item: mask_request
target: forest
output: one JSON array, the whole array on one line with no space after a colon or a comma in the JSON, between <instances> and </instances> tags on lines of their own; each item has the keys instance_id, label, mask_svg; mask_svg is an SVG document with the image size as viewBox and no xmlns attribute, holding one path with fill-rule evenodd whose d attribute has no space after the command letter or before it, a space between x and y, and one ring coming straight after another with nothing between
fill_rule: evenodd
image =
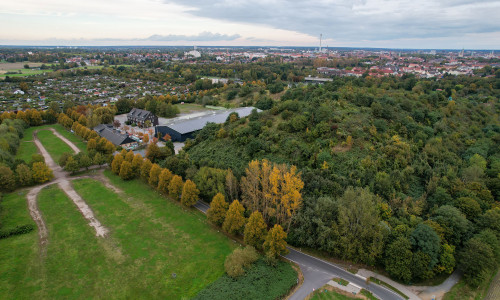
<instances>
[{"instance_id":1,"label":"forest","mask_svg":"<svg viewBox=\"0 0 500 300\"><path fill-rule=\"evenodd\" d=\"M295 85L283 92L278 100L268 100L267 109L260 113L254 112L247 118L229 117L224 125L208 124L194 139L187 142L183 152L160 161L160 165L195 181L203 198L209 202L217 191L232 199L245 199L244 183L252 174L252 163L267 162L295 167L303 182L302 199L289 224L280 221L278 213L265 218L269 226L279 223L286 225L289 244L320 250L336 258L382 268L392 277L403 282L418 282L461 269L470 285L475 286L490 277L500 261L500 208L498 204L500 193L500 139L499 96L500 82L498 78L445 77L441 79L418 79L412 76L403 77L338 79L324 85ZM229 169L241 183L239 191L230 191L224 182ZM265 179L255 186L263 191Z\"/></svg>"}]
</instances>

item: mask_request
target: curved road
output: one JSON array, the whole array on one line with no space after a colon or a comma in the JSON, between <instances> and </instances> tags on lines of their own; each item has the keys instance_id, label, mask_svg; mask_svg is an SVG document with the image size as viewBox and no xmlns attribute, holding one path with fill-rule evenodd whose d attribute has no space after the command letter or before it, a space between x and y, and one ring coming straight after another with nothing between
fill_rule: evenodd
<instances>
[{"instance_id":1,"label":"curved road","mask_svg":"<svg viewBox=\"0 0 500 300\"><path fill-rule=\"evenodd\" d=\"M385 300L404 300L403 297L389 289L373 283L366 284L366 278L358 275L355 275L339 267L315 257L309 255L288 247L289 254L284 257L300 266L302 272L304 277L304 281L300 288L296 290L294 294L289 297L289 300L300 300L304 299L315 290L320 288L323 286L334 277L342 278L357 286L372 292L377 298ZM205 214L209 207L209 205L201 201L198 201L194 206Z\"/></svg>"}]
</instances>

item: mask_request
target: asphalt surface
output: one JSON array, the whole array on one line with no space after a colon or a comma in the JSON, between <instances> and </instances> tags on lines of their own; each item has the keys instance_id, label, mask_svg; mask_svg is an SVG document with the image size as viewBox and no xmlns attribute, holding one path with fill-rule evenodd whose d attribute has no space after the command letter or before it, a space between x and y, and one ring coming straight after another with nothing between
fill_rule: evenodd
<instances>
[{"instance_id":1,"label":"asphalt surface","mask_svg":"<svg viewBox=\"0 0 500 300\"><path fill-rule=\"evenodd\" d=\"M357 286L367 290L374 294L377 298L385 300L394 300L405 299L401 296L389 289L373 283L366 284L366 278L351 273L339 267L315 257L306 254L290 248L287 249L291 252L284 257L299 265L304 276L304 281L302 285L288 300L301 300L314 291L325 285L328 281L334 277L342 278Z\"/></svg>"},{"instance_id":2,"label":"asphalt surface","mask_svg":"<svg viewBox=\"0 0 500 300\"><path fill-rule=\"evenodd\" d=\"M366 278L351 273L339 267L315 257L306 254L288 247L289 254L284 257L300 266L304 277L304 281L300 288L292 295L290 296L289 300L301 300L306 298L309 294L325 285L330 280L334 277L338 277L344 279L357 286L372 292L377 298L385 300L405 300L401 296L389 289L373 283L366 284ZM194 206L205 214L209 208L208 204L200 200Z\"/></svg>"}]
</instances>

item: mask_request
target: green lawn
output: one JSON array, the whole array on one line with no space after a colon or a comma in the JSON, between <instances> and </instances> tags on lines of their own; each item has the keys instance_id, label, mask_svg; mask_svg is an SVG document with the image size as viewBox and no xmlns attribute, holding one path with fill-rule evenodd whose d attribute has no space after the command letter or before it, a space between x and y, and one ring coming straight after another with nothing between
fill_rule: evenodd
<instances>
[{"instance_id":1,"label":"green lawn","mask_svg":"<svg viewBox=\"0 0 500 300\"><path fill-rule=\"evenodd\" d=\"M13 70L8 70L8 72L16 72L16 74L10 74L2 73L0 74L0 78L7 77L5 76L14 77L23 77L28 76L35 75L52 72L54 70L49 69L43 70L21 69L11 69ZM18 73L20 70L21 74Z\"/></svg>"},{"instance_id":2,"label":"green lawn","mask_svg":"<svg viewBox=\"0 0 500 300\"><path fill-rule=\"evenodd\" d=\"M311 298L308 299L311 300L346 300L357 299L353 296L348 296L338 293L333 290L328 286L326 286L320 289L319 289L313 293Z\"/></svg>"},{"instance_id":3,"label":"green lawn","mask_svg":"<svg viewBox=\"0 0 500 300\"><path fill-rule=\"evenodd\" d=\"M86 142L82 139L64 128L62 125L58 124L54 124L49 127L53 127L56 131L69 140L79 148L82 152L86 153Z\"/></svg>"},{"instance_id":4,"label":"green lawn","mask_svg":"<svg viewBox=\"0 0 500 300\"><path fill-rule=\"evenodd\" d=\"M51 127L52 125L45 125L43 126L35 127L31 127L27 128L24 132L24 135L20 142L20 146L16 154L16 158L21 159L28 163L31 161L31 156L38 153L37 147L36 146L33 142L33 131Z\"/></svg>"},{"instance_id":5,"label":"green lawn","mask_svg":"<svg viewBox=\"0 0 500 300\"><path fill-rule=\"evenodd\" d=\"M47 130L40 130L37 134L40 141L51 156L57 164L63 153L67 152L70 153L74 153L70 146L69 146L63 141L52 133L51 131Z\"/></svg>"},{"instance_id":6,"label":"green lawn","mask_svg":"<svg viewBox=\"0 0 500 300\"><path fill-rule=\"evenodd\" d=\"M0 299L33 299L40 287L37 283L41 275L41 271L39 261L39 254L37 229L29 233L0 239ZM26 192L22 191L4 195L0 203L0 230L8 230L16 227L30 224L34 225L27 208L26 196Z\"/></svg>"},{"instance_id":7,"label":"green lawn","mask_svg":"<svg viewBox=\"0 0 500 300\"><path fill-rule=\"evenodd\" d=\"M160 298L179 299L183 297L192 297L206 286L219 278L224 272L223 264L226 256L237 246L222 234L218 233L207 224L206 217L197 211L186 209L166 199L138 180L126 182L106 171L113 184L126 192L129 198L123 199L96 181L89 179L78 180L74 182L75 189L89 204L102 224L111 230L110 238L115 246L111 247L121 254L122 263L113 270L112 276L119 278L119 285L110 284L106 289L111 293L119 293L134 298ZM172 273L176 273L176 278L172 278Z\"/></svg>"},{"instance_id":8,"label":"green lawn","mask_svg":"<svg viewBox=\"0 0 500 300\"><path fill-rule=\"evenodd\" d=\"M16 154L16 158L21 159L28 163L31 161L31 155L38 153L37 147L33 142L32 136L34 130L40 130L49 128L53 128L62 135L68 139L76 145L81 151L86 153L86 143L82 139L68 131L60 124L53 124L47 125L27 128L24 132L24 136L20 143L20 146ZM40 139L40 134L45 135L47 134L42 132L42 131L38 133ZM70 148L70 152L73 153L73 152ZM65 146L69 147L63 142ZM45 148L47 146L44 144Z\"/></svg>"}]
</instances>

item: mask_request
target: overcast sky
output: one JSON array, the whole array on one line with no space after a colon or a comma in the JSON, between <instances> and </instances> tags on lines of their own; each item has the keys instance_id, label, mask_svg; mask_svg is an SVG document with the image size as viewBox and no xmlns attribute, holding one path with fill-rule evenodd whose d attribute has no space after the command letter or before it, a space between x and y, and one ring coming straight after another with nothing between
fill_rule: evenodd
<instances>
[{"instance_id":1,"label":"overcast sky","mask_svg":"<svg viewBox=\"0 0 500 300\"><path fill-rule=\"evenodd\" d=\"M319 35L323 33L323 45L334 47L373 47L447 49L500 49L500 0L305 0L299 1L279 0L106 0L0 0L0 44L7 45L190 45L319 46Z\"/></svg>"}]
</instances>

